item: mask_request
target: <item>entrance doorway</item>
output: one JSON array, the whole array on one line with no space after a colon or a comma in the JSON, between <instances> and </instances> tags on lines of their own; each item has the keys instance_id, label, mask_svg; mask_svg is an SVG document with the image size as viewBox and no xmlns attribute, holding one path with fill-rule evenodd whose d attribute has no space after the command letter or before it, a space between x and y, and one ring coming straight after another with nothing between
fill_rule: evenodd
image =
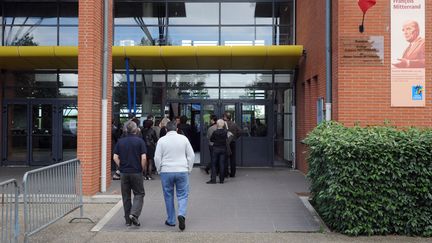
<instances>
[{"instance_id":1,"label":"entrance doorway","mask_svg":"<svg viewBox=\"0 0 432 243\"><path fill-rule=\"evenodd\" d=\"M78 113L76 100L64 99L15 99L13 100L5 100L2 107L3 117L3 127L2 148L3 152L2 165L12 165L35 166L49 165L76 157L77 139L77 117Z\"/></svg>"},{"instance_id":2,"label":"entrance doorway","mask_svg":"<svg viewBox=\"0 0 432 243\"><path fill-rule=\"evenodd\" d=\"M271 115L272 106L271 102L264 100L198 100L196 101L169 101L167 107L170 119L174 119L177 116L186 116L192 127L194 132L191 141L192 146L197 154L199 153L199 159L195 162L205 165L210 162L210 156L208 147L207 130L210 125L210 116L214 114L219 118L223 117L224 112L230 112L232 119L241 129L241 136L236 142L236 160L238 166L250 167L255 166L260 167L273 166L273 125L273 116Z\"/></svg>"}]
</instances>

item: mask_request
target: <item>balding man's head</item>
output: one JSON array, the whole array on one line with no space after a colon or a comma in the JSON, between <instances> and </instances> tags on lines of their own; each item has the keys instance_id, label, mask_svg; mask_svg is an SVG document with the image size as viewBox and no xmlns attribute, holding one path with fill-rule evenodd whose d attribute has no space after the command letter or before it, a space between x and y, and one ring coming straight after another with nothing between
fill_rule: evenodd
<instances>
[{"instance_id":1,"label":"balding man's head","mask_svg":"<svg viewBox=\"0 0 432 243\"><path fill-rule=\"evenodd\" d=\"M417 22L412 20L404 23L402 31L403 31L405 39L409 42L414 42L412 41L416 40L420 33L419 26Z\"/></svg>"}]
</instances>

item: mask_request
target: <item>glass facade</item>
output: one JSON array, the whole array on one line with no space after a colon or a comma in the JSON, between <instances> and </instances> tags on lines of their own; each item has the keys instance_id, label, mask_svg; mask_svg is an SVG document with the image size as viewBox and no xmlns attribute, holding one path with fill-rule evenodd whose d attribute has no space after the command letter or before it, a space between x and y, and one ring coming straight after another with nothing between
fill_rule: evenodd
<instances>
[{"instance_id":1,"label":"glass facade","mask_svg":"<svg viewBox=\"0 0 432 243\"><path fill-rule=\"evenodd\" d=\"M124 1L116 0L114 8L114 46L139 45L147 46L153 45L195 46L240 45L290 45L294 43L293 33L294 13L294 5L292 0L280 1L273 0L261 1L214 1L210 2L188 1Z\"/></svg>"},{"instance_id":2,"label":"glass facade","mask_svg":"<svg viewBox=\"0 0 432 243\"><path fill-rule=\"evenodd\" d=\"M78 75L76 71L40 71L38 72L8 72L4 74L2 83L0 84L4 99L29 98L77 98L78 88Z\"/></svg>"},{"instance_id":3,"label":"glass facade","mask_svg":"<svg viewBox=\"0 0 432 243\"><path fill-rule=\"evenodd\" d=\"M188 116L199 129L203 116L202 109L210 104L220 111L231 111L238 120L243 132L247 135L244 142L245 146L274 143L274 160L286 161L291 159L292 135L290 131L292 116L290 106L292 77L291 71L255 70L143 70L131 71L128 82L125 70L113 70L113 115L115 120L123 123L131 112L143 117L152 113L159 119L176 110L189 110ZM115 0L114 5L114 46L139 45L210 46L267 45L290 45L294 43L293 20L294 0L280 1L274 0L252 1L163 1ZM76 156L76 143L78 83L77 70L13 71L1 72L0 95L8 112L3 125L18 131L0 136L8 144L2 155L3 161L29 161L32 166L44 161L58 161ZM1 46L78 46L78 0L20 1L5 0L0 2ZM268 160L264 152L260 158ZM21 116L13 115L24 111ZM17 123L22 120L26 124ZM195 144L194 149L200 146Z\"/></svg>"},{"instance_id":4,"label":"glass facade","mask_svg":"<svg viewBox=\"0 0 432 243\"><path fill-rule=\"evenodd\" d=\"M63 1L38 2L36 1L1 1L0 6L1 34L0 32L1 45L6 46L54 46L58 45L67 46L78 46L78 1L65 0Z\"/></svg>"},{"instance_id":5,"label":"glass facade","mask_svg":"<svg viewBox=\"0 0 432 243\"><path fill-rule=\"evenodd\" d=\"M292 74L280 74L272 72L229 72L177 71L145 72L138 70L135 75L132 71L130 74L130 83L128 88L127 77L124 71L118 71L113 74L113 114L122 121L127 117L129 112L128 107L128 103L133 113L134 109L133 104L136 103L135 113L145 116L150 113L160 117L164 115L164 108L167 103L171 101L188 100L192 101L203 100L274 100L278 90L283 90L291 89L292 78ZM137 82L134 90L134 78ZM134 93L136 102L133 101ZM130 101L128 99L128 89L129 93ZM283 99L276 101L283 102Z\"/></svg>"}]
</instances>

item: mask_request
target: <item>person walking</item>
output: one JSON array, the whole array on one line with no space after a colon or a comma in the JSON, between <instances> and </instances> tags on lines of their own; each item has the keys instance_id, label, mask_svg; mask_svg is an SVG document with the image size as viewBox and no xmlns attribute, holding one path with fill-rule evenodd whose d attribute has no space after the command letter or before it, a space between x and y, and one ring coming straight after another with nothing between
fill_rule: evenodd
<instances>
[{"instance_id":1,"label":"person walking","mask_svg":"<svg viewBox=\"0 0 432 243\"><path fill-rule=\"evenodd\" d=\"M119 139L114 149L113 159L119 168L120 172L121 187L124 215L126 221L126 225L129 226L133 224L140 227L140 223L138 219L141 213L143 205L143 199L145 194L143 182L143 170L146 166L146 152L147 154L146 146L142 138L136 135L136 132L139 131L135 122L130 119L125 125L126 136ZM131 200L131 191L134 193L133 204Z\"/></svg>"},{"instance_id":2,"label":"person walking","mask_svg":"<svg viewBox=\"0 0 432 243\"><path fill-rule=\"evenodd\" d=\"M144 179L147 180L153 180L152 176L154 165L154 159L153 159L156 146L157 142L157 137L156 133L153 129L153 121L151 120L145 120L143 123L143 127L141 131L142 135L147 147L147 165L145 169L144 167Z\"/></svg>"},{"instance_id":3,"label":"person walking","mask_svg":"<svg viewBox=\"0 0 432 243\"><path fill-rule=\"evenodd\" d=\"M189 141L186 137L176 133L177 127L175 120L167 123L166 127L168 132L165 136L160 138L156 147L155 156L154 158L157 171L160 175L163 193L166 207L167 217L165 224L169 226L176 226L174 200L174 187L175 187L178 204L178 217L179 229L183 231L185 228L185 223L189 190L189 174L192 170L194 161L195 154Z\"/></svg>"},{"instance_id":4,"label":"person walking","mask_svg":"<svg viewBox=\"0 0 432 243\"><path fill-rule=\"evenodd\" d=\"M234 138L230 139L229 146L230 154L228 154L229 161L229 165L230 169L229 170L229 175L228 172L228 164L227 162L225 163L226 167L225 166L226 175L231 177L235 177L236 173L236 141L240 136L240 129L237 125L236 123L231 120L231 113L227 112L225 112L223 118L223 119L226 123L226 128L227 126L228 131L232 133L233 137Z\"/></svg>"},{"instance_id":5,"label":"person walking","mask_svg":"<svg viewBox=\"0 0 432 243\"><path fill-rule=\"evenodd\" d=\"M209 145L210 158L210 162L206 165L205 170L205 171L208 175L210 170L211 169L213 149L213 143L210 139L213 133L217 128L216 122L218 121L217 116L213 114L213 115L210 116L210 125L207 131L207 137Z\"/></svg>"},{"instance_id":6,"label":"person walking","mask_svg":"<svg viewBox=\"0 0 432 243\"><path fill-rule=\"evenodd\" d=\"M212 158L211 167L211 179L206 184L216 184L216 175L217 167L219 167L219 179L221 184L223 184L225 176L224 169L225 161L227 153L227 143L228 133L226 128L225 130L225 120L219 119L216 124L217 124L217 130L212 133L210 140L213 144Z\"/></svg>"}]
</instances>

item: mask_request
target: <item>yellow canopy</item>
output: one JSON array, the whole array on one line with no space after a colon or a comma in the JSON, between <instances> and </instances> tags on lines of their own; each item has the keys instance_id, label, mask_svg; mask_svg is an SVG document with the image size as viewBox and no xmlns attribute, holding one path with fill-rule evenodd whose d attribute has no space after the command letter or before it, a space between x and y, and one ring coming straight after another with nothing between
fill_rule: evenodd
<instances>
[{"instance_id":1,"label":"yellow canopy","mask_svg":"<svg viewBox=\"0 0 432 243\"><path fill-rule=\"evenodd\" d=\"M144 69L185 69L192 70L227 69L236 70L293 69L297 64L303 52L303 46L295 45L289 46L116 46L112 47L113 69L125 69L125 58L129 58L131 68ZM77 69L78 63L78 47L64 46L0 46L0 69L22 70L45 69Z\"/></svg>"}]
</instances>

